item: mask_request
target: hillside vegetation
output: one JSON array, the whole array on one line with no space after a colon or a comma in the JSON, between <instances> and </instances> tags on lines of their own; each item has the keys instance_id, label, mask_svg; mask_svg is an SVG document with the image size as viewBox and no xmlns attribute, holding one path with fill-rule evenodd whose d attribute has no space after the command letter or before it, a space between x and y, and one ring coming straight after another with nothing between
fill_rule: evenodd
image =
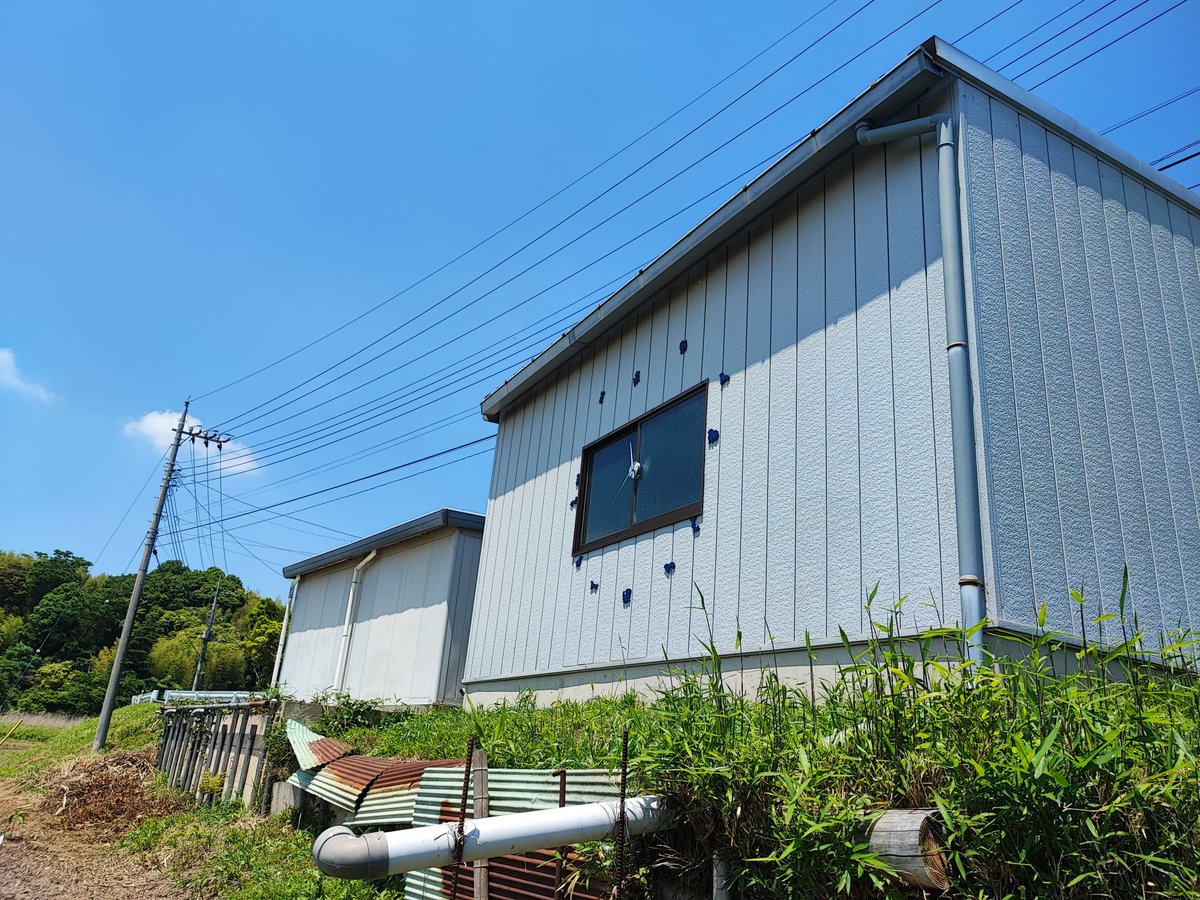
<instances>
[{"instance_id":1,"label":"hillside vegetation","mask_svg":"<svg viewBox=\"0 0 1200 900\"><path fill-rule=\"evenodd\" d=\"M99 711L135 576L90 574L91 562L68 551L56 550L52 554L0 552L0 709L90 714ZM215 593L218 605L214 640L209 646L202 687L210 689L254 689L269 681L283 613L281 603L245 589L237 576L214 567L194 570L180 562L169 559L148 574L123 673L118 701L153 688L190 688L205 622Z\"/></svg>"}]
</instances>

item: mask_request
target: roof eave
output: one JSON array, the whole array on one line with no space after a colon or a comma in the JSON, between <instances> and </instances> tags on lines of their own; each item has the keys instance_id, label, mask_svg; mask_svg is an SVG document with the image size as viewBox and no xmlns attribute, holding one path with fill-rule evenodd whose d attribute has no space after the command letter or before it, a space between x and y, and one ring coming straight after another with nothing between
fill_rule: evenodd
<instances>
[{"instance_id":1,"label":"roof eave","mask_svg":"<svg viewBox=\"0 0 1200 900\"><path fill-rule=\"evenodd\" d=\"M1022 112L1052 129L1070 136L1071 141L1124 168L1159 189L1195 213L1200 214L1196 194L1172 178L1046 101L977 61L940 37L933 36L922 47L944 69L965 81L972 83L1020 108Z\"/></svg>"},{"instance_id":2,"label":"roof eave","mask_svg":"<svg viewBox=\"0 0 1200 900\"><path fill-rule=\"evenodd\" d=\"M334 566L376 550L380 550L446 528L455 528L468 531L482 531L485 517L479 514L448 508L444 508L345 545L297 562L283 568L282 573L284 577L290 579Z\"/></svg>"},{"instance_id":3,"label":"roof eave","mask_svg":"<svg viewBox=\"0 0 1200 900\"><path fill-rule=\"evenodd\" d=\"M885 121L913 104L945 74L921 46L797 146L746 186L482 401L480 410L487 421L498 422L503 412L552 372L605 334L618 321L752 221L764 209L802 187L803 183L840 155L851 150L855 143L854 127L862 120Z\"/></svg>"}]
</instances>

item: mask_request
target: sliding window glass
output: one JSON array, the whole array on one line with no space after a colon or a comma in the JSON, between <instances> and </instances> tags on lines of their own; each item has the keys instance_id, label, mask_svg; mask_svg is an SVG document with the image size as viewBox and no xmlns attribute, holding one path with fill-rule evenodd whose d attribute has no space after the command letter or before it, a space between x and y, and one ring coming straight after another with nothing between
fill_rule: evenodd
<instances>
[{"instance_id":1,"label":"sliding window glass","mask_svg":"<svg viewBox=\"0 0 1200 900\"><path fill-rule=\"evenodd\" d=\"M585 448L576 518L574 553L584 552L695 516L702 512L707 388L706 381Z\"/></svg>"}]
</instances>

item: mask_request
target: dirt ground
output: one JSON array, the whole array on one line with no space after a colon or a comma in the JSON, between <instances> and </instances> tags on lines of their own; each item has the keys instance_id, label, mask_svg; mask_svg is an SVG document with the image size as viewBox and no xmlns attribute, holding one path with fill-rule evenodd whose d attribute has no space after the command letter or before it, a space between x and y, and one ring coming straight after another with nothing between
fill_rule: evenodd
<instances>
[{"instance_id":1,"label":"dirt ground","mask_svg":"<svg viewBox=\"0 0 1200 900\"><path fill-rule=\"evenodd\" d=\"M4 836L0 849L0 900L77 900L162 900L189 896L144 856L123 855L116 846L112 826L82 825L69 829L51 812L39 808L42 796L22 789L11 780L0 778L0 831Z\"/></svg>"}]
</instances>

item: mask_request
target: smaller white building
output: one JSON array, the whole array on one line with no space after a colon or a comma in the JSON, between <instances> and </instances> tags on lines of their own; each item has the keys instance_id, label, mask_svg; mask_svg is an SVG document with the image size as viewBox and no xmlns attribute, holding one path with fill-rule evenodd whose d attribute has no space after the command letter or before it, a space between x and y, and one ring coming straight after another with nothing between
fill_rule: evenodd
<instances>
[{"instance_id":1,"label":"smaller white building","mask_svg":"<svg viewBox=\"0 0 1200 900\"><path fill-rule=\"evenodd\" d=\"M287 637L278 682L284 691L306 701L326 691L344 692L356 699L372 699L387 705L420 705L459 701L485 517L453 509L443 509L286 567L282 574L293 581Z\"/></svg>"}]
</instances>

